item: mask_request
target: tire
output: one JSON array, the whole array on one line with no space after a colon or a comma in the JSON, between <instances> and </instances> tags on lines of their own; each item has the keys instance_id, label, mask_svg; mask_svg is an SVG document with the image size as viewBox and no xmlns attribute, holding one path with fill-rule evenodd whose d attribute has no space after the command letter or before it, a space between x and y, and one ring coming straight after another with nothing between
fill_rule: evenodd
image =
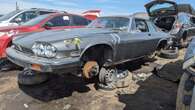
<instances>
[{"instance_id":1,"label":"tire","mask_svg":"<svg viewBox=\"0 0 195 110\"><path fill-rule=\"evenodd\" d=\"M174 49L164 50L164 49L160 51L160 55L159 56L163 58L170 59L174 59L178 58L179 54L178 48L176 47L172 48Z\"/></svg>"},{"instance_id":2,"label":"tire","mask_svg":"<svg viewBox=\"0 0 195 110\"><path fill-rule=\"evenodd\" d=\"M32 70L26 70L22 71L22 72L18 74L18 83L22 85L35 85L40 84L48 80L48 74L44 73L39 73Z\"/></svg>"},{"instance_id":3,"label":"tire","mask_svg":"<svg viewBox=\"0 0 195 110\"><path fill-rule=\"evenodd\" d=\"M186 87L186 81L189 79L190 75L185 73L184 73L182 77L178 88L177 99L176 106L176 110L194 110L195 106L194 101L195 101L195 97L193 96L193 91L194 85L190 87L192 88L190 90L188 85L188 87ZM187 101L188 104L184 104L187 102L185 100L186 96L190 96L188 98L192 100ZM187 90L188 88L188 92ZM192 98L194 97L194 99Z\"/></svg>"},{"instance_id":4,"label":"tire","mask_svg":"<svg viewBox=\"0 0 195 110\"><path fill-rule=\"evenodd\" d=\"M184 88L185 82L189 77L189 75L185 73L184 73L182 77L181 78L180 83L178 88L177 97L176 106L176 110L191 110L188 108L190 107L183 104L183 99L185 92Z\"/></svg>"}]
</instances>

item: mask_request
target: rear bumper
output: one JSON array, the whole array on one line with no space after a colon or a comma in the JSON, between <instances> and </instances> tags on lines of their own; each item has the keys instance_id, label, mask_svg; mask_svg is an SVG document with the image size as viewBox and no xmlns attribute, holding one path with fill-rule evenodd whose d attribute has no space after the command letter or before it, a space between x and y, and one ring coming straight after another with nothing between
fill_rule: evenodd
<instances>
[{"instance_id":1,"label":"rear bumper","mask_svg":"<svg viewBox=\"0 0 195 110\"><path fill-rule=\"evenodd\" d=\"M65 73L72 72L79 69L80 65L80 58L72 58L56 59L50 59L37 57L28 55L18 51L12 48L9 48L6 50L7 54L7 58L12 62L22 67L31 69L36 71L45 72L56 72L61 73L61 72ZM39 65L40 68L38 70L33 67L32 65Z\"/></svg>"}]
</instances>

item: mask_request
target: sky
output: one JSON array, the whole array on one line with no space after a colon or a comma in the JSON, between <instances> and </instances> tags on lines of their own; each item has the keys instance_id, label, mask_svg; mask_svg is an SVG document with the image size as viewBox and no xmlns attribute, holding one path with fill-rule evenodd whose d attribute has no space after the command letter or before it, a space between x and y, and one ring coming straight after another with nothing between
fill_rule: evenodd
<instances>
[{"instance_id":1,"label":"sky","mask_svg":"<svg viewBox=\"0 0 195 110\"><path fill-rule=\"evenodd\" d=\"M17 1L19 6L21 9L36 8L43 8L60 10L65 11L72 13L78 14L91 9L100 9L101 11L101 15L123 15L130 14L136 12L145 12L144 4L145 4L151 1L151 0L109 0L0 0L0 14L5 14L14 10L15 10L15 5L16 1ZM195 9L195 0L176 0L177 3L188 3L192 5Z\"/></svg>"}]
</instances>

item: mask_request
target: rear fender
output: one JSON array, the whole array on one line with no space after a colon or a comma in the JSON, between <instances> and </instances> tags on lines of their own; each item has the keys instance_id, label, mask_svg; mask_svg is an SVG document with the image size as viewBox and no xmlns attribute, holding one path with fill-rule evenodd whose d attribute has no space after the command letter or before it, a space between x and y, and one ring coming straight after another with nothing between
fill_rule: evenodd
<instances>
[{"instance_id":1,"label":"rear fender","mask_svg":"<svg viewBox=\"0 0 195 110\"><path fill-rule=\"evenodd\" d=\"M163 39L159 40L159 41L157 45L156 50L159 49L160 46L162 45L166 45L167 43L167 39Z\"/></svg>"}]
</instances>

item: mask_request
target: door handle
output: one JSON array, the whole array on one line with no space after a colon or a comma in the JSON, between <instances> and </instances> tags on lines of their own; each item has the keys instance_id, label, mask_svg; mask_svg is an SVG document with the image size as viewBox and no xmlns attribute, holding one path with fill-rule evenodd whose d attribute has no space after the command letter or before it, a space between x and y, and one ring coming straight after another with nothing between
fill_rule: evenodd
<instances>
[{"instance_id":1,"label":"door handle","mask_svg":"<svg viewBox=\"0 0 195 110\"><path fill-rule=\"evenodd\" d=\"M151 34L148 34L148 36L151 36Z\"/></svg>"}]
</instances>

